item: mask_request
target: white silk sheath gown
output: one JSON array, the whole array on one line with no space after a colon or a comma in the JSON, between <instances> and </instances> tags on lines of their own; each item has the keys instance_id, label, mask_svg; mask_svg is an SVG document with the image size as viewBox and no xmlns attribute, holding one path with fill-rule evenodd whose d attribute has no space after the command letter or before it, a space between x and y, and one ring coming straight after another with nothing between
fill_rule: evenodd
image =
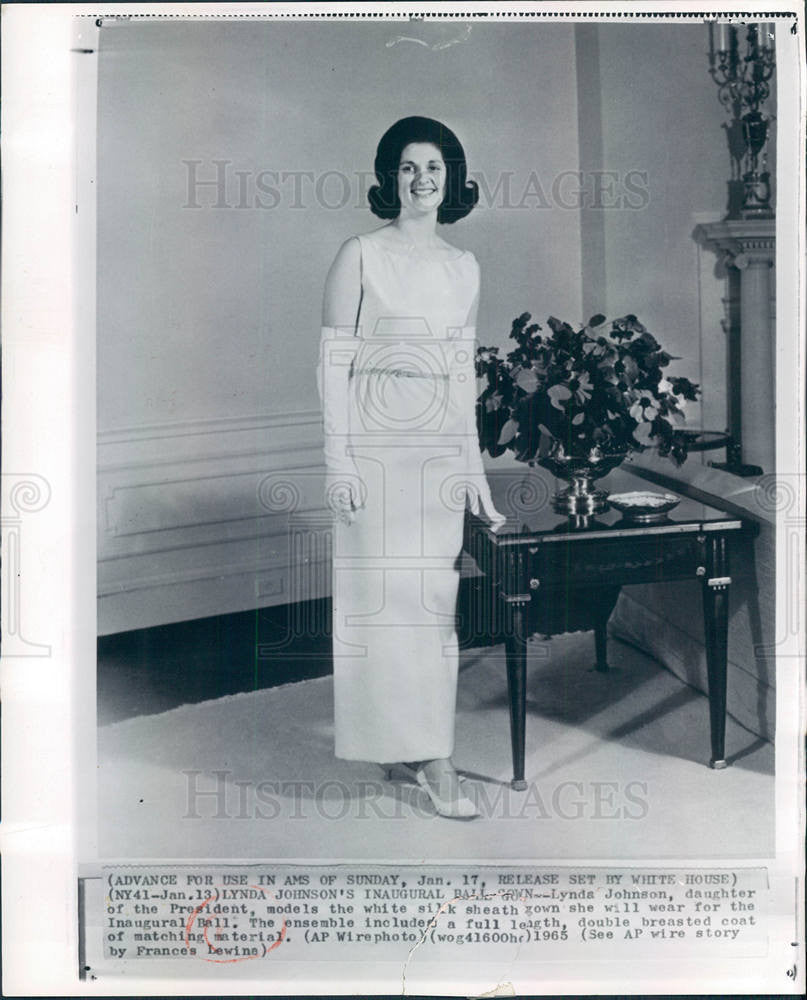
<instances>
[{"instance_id":1,"label":"white silk sheath gown","mask_svg":"<svg viewBox=\"0 0 807 1000\"><path fill-rule=\"evenodd\" d=\"M366 503L349 526L335 519L332 576L335 753L338 758L384 763L449 757L453 751L458 666L458 641L455 620L467 485L483 474L475 423L474 329L466 324L479 287L479 266L472 252L460 252L437 261L404 248L391 248L372 233L360 237L362 290L349 379L347 449L366 488Z\"/></svg>"}]
</instances>

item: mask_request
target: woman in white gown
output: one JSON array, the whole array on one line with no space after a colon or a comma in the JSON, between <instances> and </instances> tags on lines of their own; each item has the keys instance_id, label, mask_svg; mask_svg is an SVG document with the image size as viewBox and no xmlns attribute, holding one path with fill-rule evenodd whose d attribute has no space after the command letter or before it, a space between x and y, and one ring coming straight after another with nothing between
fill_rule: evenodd
<instances>
[{"instance_id":1,"label":"woman in white gown","mask_svg":"<svg viewBox=\"0 0 807 1000\"><path fill-rule=\"evenodd\" d=\"M335 515L332 592L336 757L387 764L388 775L420 783L442 815L466 818L478 815L452 765L458 658L455 618L465 503L500 524L485 477L476 431L475 328L480 271L474 254L452 247L437 235L436 223L451 223L468 214L478 199L478 187L468 179L463 147L446 125L415 116L398 121L382 136L374 163L378 184L368 194L373 213L390 222L370 233L348 239L337 253L325 284L318 383L324 414L327 502Z\"/></svg>"}]
</instances>

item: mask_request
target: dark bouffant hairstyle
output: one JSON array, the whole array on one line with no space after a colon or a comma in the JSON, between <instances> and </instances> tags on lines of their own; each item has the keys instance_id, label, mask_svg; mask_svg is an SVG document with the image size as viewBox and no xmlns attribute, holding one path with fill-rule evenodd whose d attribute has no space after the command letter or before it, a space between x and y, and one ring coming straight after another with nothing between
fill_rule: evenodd
<instances>
[{"instance_id":1,"label":"dark bouffant hairstyle","mask_svg":"<svg viewBox=\"0 0 807 1000\"><path fill-rule=\"evenodd\" d=\"M412 116L400 120L390 127L380 140L375 157L374 168L378 183L368 190L368 199L372 213L383 219L395 219L401 211L397 190L397 176L402 151L409 143L422 142L431 143L440 150L446 165L446 181L443 201L438 209L437 218L438 223L453 223L469 214L478 201L479 191L476 182L467 179L467 165L464 149L455 134L441 122L426 117Z\"/></svg>"}]
</instances>

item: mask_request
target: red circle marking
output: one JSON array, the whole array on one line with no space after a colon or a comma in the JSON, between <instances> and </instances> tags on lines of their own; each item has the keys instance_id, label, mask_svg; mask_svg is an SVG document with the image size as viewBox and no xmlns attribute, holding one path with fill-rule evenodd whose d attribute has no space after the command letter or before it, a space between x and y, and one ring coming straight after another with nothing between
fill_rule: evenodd
<instances>
[{"instance_id":1,"label":"red circle marking","mask_svg":"<svg viewBox=\"0 0 807 1000\"><path fill-rule=\"evenodd\" d=\"M216 964L224 964L265 957L271 951L278 947L285 939L287 932L287 924L284 916L282 926L274 943L266 949L263 955L247 955L238 957L222 959L199 956L202 960ZM201 912L211 901L215 900L215 895L211 895L195 908L191 913L185 926L185 946L190 949L191 945L189 936L194 923ZM204 924L203 939L210 949L215 951L215 947L210 941L208 937L209 924ZM263 892L267 891L266 887L260 886L249 886Z\"/></svg>"}]
</instances>

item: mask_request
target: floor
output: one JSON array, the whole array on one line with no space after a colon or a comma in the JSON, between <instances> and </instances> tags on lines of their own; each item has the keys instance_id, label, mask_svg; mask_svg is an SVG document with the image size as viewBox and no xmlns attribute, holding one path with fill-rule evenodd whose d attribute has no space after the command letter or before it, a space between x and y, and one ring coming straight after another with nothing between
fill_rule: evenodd
<instances>
[{"instance_id":1,"label":"floor","mask_svg":"<svg viewBox=\"0 0 807 1000\"><path fill-rule=\"evenodd\" d=\"M99 637L98 644L97 705L99 726L132 717L165 711L178 706L326 675L331 672L330 657L331 606L329 598L293 605L282 605ZM466 610L473 599L474 580L462 579L458 603L458 632L461 649L494 644L498 639L472 629L472 617Z\"/></svg>"},{"instance_id":2,"label":"floor","mask_svg":"<svg viewBox=\"0 0 807 1000\"><path fill-rule=\"evenodd\" d=\"M104 725L135 716L162 712L183 704L194 703L246 691L264 689L329 673L330 601L312 601L306 606L280 606L127 632L98 638L97 724Z\"/></svg>"},{"instance_id":3,"label":"floor","mask_svg":"<svg viewBox=\"0 0 807 1000\"><path fill-rule=\"evenodd\" d=\"M99 836L102 857L285 859L453 859L742 858L771 856L774 842L773 747L729 719L727 729L728 770L709 770L708 699L629 644L609 640L609 674L593 672L593 636L577 633L530 643L527 718L527 792L512 793L505 659L502 644L478 645L467 635L461 653L455 764L465 775L483 816L470 824L437 818L418 787L386 782L378 765L334 759L326 608L310 608L304 629L285 608L217 618L103 639L99 643Z\"/></svg>"}]
</instances>

